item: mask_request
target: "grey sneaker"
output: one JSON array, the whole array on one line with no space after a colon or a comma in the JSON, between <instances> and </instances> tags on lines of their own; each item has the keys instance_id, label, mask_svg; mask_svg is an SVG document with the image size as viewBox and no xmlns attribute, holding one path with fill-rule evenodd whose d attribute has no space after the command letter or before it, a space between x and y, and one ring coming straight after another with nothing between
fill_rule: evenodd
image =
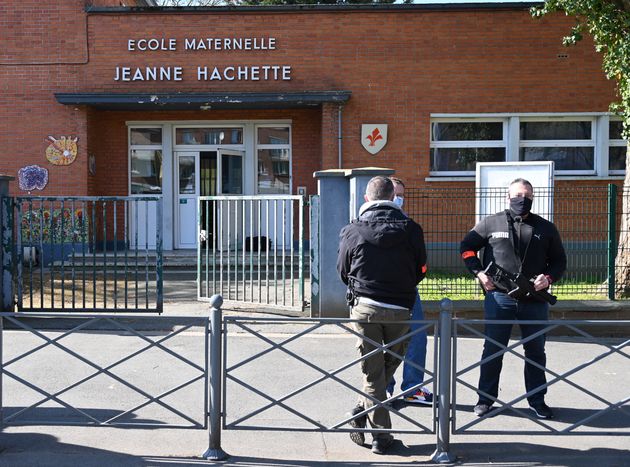
<instances>
[{"instance_id":1,"label":"grey sneaker","mask_svg":"<svg viewBox=\"0 0 630 467\"><path fill-rule=\"evenodd\" d=\"M353 419L349 421L350 426L354 428L365 428L367 421L367 415L364 415ZM365 438L364 432L350 432L350 439L356 444L361 446L365 443ZM363 406L358 403L352 410L348 416L354 416L359 413L365 410Z\"/></svg>"},{"instance_id":2,"label":"grey sneaker","mask_svg":"<svg viewBox=\"0 0 630 467\"><path fill-rule=\"evenodd\" d=\"M474 408L474 412L478 417L482 417L489 413L491 410L492 406L488 404L484 403L478 403Z\"/></svg>"}]
</instances>

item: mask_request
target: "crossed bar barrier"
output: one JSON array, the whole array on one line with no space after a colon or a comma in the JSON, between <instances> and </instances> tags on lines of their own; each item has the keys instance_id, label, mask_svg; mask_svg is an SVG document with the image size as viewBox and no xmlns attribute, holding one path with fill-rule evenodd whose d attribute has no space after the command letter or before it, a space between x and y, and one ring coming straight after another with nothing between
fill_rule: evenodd
<instances>
[{"instance_id":1,"label":"crossed bar barrier","mask_svg":"<svg viewBox=\"0 0 630 467\"><path fill-rule=\"evenodd\" d=\"M250 318L235 316L223 316L221 296L212 296L210 317L203 324L203 362L196 362L167 347L167 341L191 328L187 325L159 338L147 336L116 316L85 317L85 321L53 338L25 323L14 314L2 313L0 324L8 322L42 340L41 344L22 354L5 359L2 354L4 329L0 327L0 395L5 378L23 385L41 395L40 401L10 413L4 405L6 397L0 399L0 413L3 426L26 424L21 417L48 402L54 402L85 418L81 424L93 426L143 425L139 423L125 423L121 419L141 408L156 405L185 420L187 424L154 424L152 426L209 429L209 444L202 456L210 460L222 460L228 457L221 444L221 430L259 430L345 433L353 431L374 432L370 428L359 429L350 427L348 423L382 406L405 422L408 428L380 430L398 433L431 434L436 436L436 448L431 459L437 463L449 463L455 460L450 441L450 434L481 433L472 429L489 418L483 417L457 426L457 389L478 390L464 378L487 360L504 354L513 355L533 365L538 365L514 350L522 344L523 339L504 346L495 342L502 350L486 359L458 368L458 341L463 334L486 338L477 328L495 321L453 319L451 300L443 299L438 320L411 322L418 325L400 340L423 331L434 331L433 364L437 371L432 372L391 351L390 347L399 341L382 345L358 334L353 328L351 319L269 318ZM583 326L629 327L630 321L583 321L530 322L546 326L528 339L564 327L591 343L602 345L606 349L588 361L562 372L544 368L550 379L544 387L563 382L579 389L603 404L603 408L561 429L537 419L515 406L538 388L508 401L492 398L497 406L494 415L508 411L529 419L543 428L545 434L629 435L628 425L617 431L576 432L576 428L586 425L594 419L618 410L626 411L630 396L614 402L568 379L578 372L610 356L620 357L625 364L630 358L630 339L622 338L620 342L611 343L582 330ZM425 380L420 384L433 387L434 396L430 423L422 423L414 417L405 414L397 403L401 397L418 389L419 384L392 395L384 401L377 400L343 378L345 371L358 372L355 366L378 352L385 352L425 373ZM47 346L51 346L66 353L92 369L91 374L59 390L48 391L18 374L10 366ZM153 394L114 373L117 366L151 350L164 352L189 368L194 375L157 394ZM86 330L95 321L103 320L129 335L140 339L144 346L105 365L97 363L61 342L66 336ZM98 376L108 376L145 399L109 418L100 419L64 400L64 395ZM268 358L274 352L307 367L315 375L306 382L282 395L275 396L240 376L239 370ZM364 339L376 348L371 353L337 364L336 358L329 358L325 368L290 347L299 340L322 332L328 326L357 339ZM320 421L327 416L324 412L313 416L291 405L297 398L327 381L342 387L358 397L368 397L375 405L353 415L347 414L333 420ZM195 383L203 385L203 413L198 420L178 409L168 399ZM232 420L229 416L228 390L235 386L263 402ZM232 327L266 348L232 362L234 352L229 345L233 336ZM280 409L301 421L302 425L289 426L271 422L269 418L257 423L256 417L275 409ZM278 323L305 326L299 333L281 333L278 341L255 327L261 325ZM40 419L35 423L45 425L67 423ZM503 429L495 433L520 433ZM541 434L541 431L532 431L527 434Z\"/></svg>"},{"instance_id":2,"label":"crossed bar barrier","mask_svg":"<svg viewBox=\"0 0 630 467\"><path fill-rule=\"evenodd\" d=\"M437 463L449 463L455 460L450 441L450 434L482 433L471 429L491 417L475 417L474 421L458 426L456 415L458 411L457 398L458 386L477 392L477 388L465 380L465 376L478 369L481 364L505 354L509 354L544 370L550 379L546 384L508 401L483 394L498 406L492 417L508 410L542 427L544 431L511 431L503 429L502 433L508 434L629 435L630 430L612 432L592 431L576 433L576 429L629 403L630 396L617 401L611 401L571 381L569 377L612 355L619 355L626 363L630 358L630 353L625 350L630 344L630 339L624 338L621 343L614 345L581 329L583 326L627 328L630 320L514 321L467 320L453 318L451 300L443 299L438 320L411 322L421 326L401 338L406 339L423 330L434 329L434 374L388 349L399 340L383 345L358 334L351 326L353 319L292 319L291 323L303 323L307 328L277 342L255 329L252 324L263 324L289 322L285 319L229 317L222 318L224 347L222 385L226 388L228 383L240 386L247 392L258 395L263 401L259 406L233 420L228 417L229 405L224 391L220 412L222 429L241 430L307 431L344 433L354 431L369 433L376 431L368 428L360 429L349 427L348 423L382 406L409 423L415 430L402 429L378 430L399 433L436 434L436 447L431 459ZM391 396L383 401L377 400L339 377L343 371L354 366L378 352L385 352L425 372L425 378L423 382ZM605 407L561 429L539 419L516 405L538 390L558 383L564 382L601 402ZM514 350L525 342L561 328L572 331L589 343L601 344L606 350L583 363L561 373L543 367ZM287 348L290 344L324 327L332 326L376 346L372 352L327 370L316 365L303 356ZM319 374L305 384L275 398L233 373L276 350L310 368ZM359 396L372 400L374 406L352 415L348 414L327 425L288 405L291 399L329 378ZM463 334L486 338L476 326L499 324L539 324L545 327L524 339L513 341L506 346L492 340L501 350L483 360L458 368L457 355L459 339ZM428 426L402 413L395 403L402 397L417 390L421 385L433 386L435 397L432 414L432 424ZM236 362L228 362L228 342L231 338L228 329L230 325L269 346L263 350ZM275 407L278 407L305 422L306 426L254 424L253 418ZM213 443L219 449L220 438Z\"/></svg>"}]
</instances>

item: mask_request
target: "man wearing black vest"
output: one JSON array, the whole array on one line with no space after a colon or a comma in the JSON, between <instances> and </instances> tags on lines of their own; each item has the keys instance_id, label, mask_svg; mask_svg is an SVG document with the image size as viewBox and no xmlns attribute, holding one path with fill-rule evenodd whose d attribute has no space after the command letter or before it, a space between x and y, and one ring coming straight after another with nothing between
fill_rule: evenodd
<instances>
[{"instance_id":1,"label":"man wearing black vest","mask_svg":"<svg viewBox=\"0 0 630 467\"><path fill-rule=\"evenodd\" d=\"M534 278L534 288L538 291L545 290L560 279L566 270L566 256L559 233L552 223L530 212L533 200L533 187L529 181L519 178L511 183L508 190L509 209L482 219L465 237L461 243L460 252L467 268L477 277L485 293L484 308L485 320L547 320L549 304L532 295L507 295L516 286L507 279L500 281L494 280L483 270L492 262L511 273L521 273L528 278ZM546 380L544 368L546 364L545 345L545 335L542 334L523 344L526 358L536 363L541 367L526 362L524 376L529 405L537 417L545 419L553 418L553 411L545 404ZM481 417L488 413L497 397L503 353L480 366L480 376L478 388L478 401L474 409L475 414ZM482 360L503 349L489 340L489 338L507 347L512 328L511 324L487 324ZM523 340L540 331L544 325L520 324ZM484 249L482 261L477 257L477 251Z\"/></svg>"}]
</instances>

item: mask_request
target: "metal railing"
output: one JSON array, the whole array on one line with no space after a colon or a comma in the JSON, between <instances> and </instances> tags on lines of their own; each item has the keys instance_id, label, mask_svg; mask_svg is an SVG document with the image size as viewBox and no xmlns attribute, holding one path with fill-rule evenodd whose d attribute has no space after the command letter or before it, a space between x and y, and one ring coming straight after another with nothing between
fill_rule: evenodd
<instances>
[{"instance_id":1,"label":"metal railing","mask_svg":"<svg viewBox=\"0 0 630 467\"><path fill-rule=\"evenodd\" d=\"M428 377L423 384L431 384L436 388L431 422L425 425L405 414L400 398L417 387L395 394L383 401L374 400L374 407L354 415L336 416L329 413L343 413L356 402L356 396L366 397L357 378L347 381L341 378L345 371L361 372L356 366L363 358L355 357L346 362L339 352L313 342L305 346L308 353L303 354L292 349L298 340L321 337L324 342L328 335L321 331L327 326L342 330L349 335L360 338L351 327L352 319L300 319L223 317L223 344L224 365L222 385L223 406L213 408L223 419L222 429L255 430L277 430L329 432L375 431L344 426L352 420L361 417L378 407L384 407L398 417L397 428L388 431L399 433L436 433L436 449L431 458L437 463L450 463L455 459L450 446L450 434L474 433L548 435L613 435L626 436L630 434L628 422L598 430L588 429L593 420L627 408L630 398L625 396L616 401L587 388L587 384L594 379L592 374L585 375L584 370L593 370L595 364L613 355L620 359L614 368L627 368L630 340L626 337L617 338L615 343L587 332L583 328L608 326L620 335L630 326L630 321L589 320L577 321L517 321L520 325L543 324L542 329L527 338L514 341L487 359L498 358L505 353L518 355L515 349L536 336L561 330L573 332L577 340L568 342L573 346L588 344L602 346L603 352L592 354L592 347L581 349L588 357L586 361L575 366L558 369L552 365L566 366L560 351L555 362L548 361L545 371L553 377L543 387L564 383L579 392L578 401L586 395L601 405L585 414L569 414L561 420L542 421L516 405L537 389L512 398L509 403L497 398L494 402L500 406L491 416L478 418L471 412L475 402L463 407L460 392L471 390L477 398L476 386L464 379L485 360L479 359L480 352L462 352L458 346L471 335L485 339L485 334L474 327L496 323L488 320L464 320L453 318L451 301L445 298L441 303L439 321L423 321L421 328L433 330L435 338L433 344L435 373L427 372ZM506 427L505 420L493 416L510 411L518 416L518 421L528 420L544 429L528 430ZM300 325L302 329L293 333L277 335L260 330L269 324ZM310 376L306 383L293 381L292 375L297 371L291 365L291 361L306 367ZM240 374L247 365L264 364L264 368L248 369L254 375L266 374L264 380L248 381ZM327 382L335 382L335 398L325 397L331 393L330 387L318 394L314 388ZM254 338L248 345L229 346L229 341L237 336ZM300 400L300 396L324 402L307 411L309 405ZM477 431L470 429L480 423L487 425L495 423L491 430ZM374 352L393 353L385 346L370 341L376 348ZM458 360L464 356L475 361L462 368ZM469 419L461 426L456 425L463 412ZM286 424L287 415L302 424ZM282 380L283 391L277 391L277 380ZM598 375L596 380L607 386L606 380ZM241 334L229 331L229 327L235 327ZM344 399L342 389L352 397ZM354 346L348 342L348 349L353 350ZM271 356L274 351L277 355L274 360ZM394 355L403 361L404 356ZM328 410L322 413L323 404ZM264 381L273 383L266 387ZM500 321L505 325L512 321ZM620 377L620 388L624 386ZM532 361L519 355L525 361Z\"/></svg>"},{"instance_id":2,"label":"metal railing","mask_svg":"<svg viewBox=\"0 0 630 467\"><path fill-rule=\"evenodd\" d=\"M198 244L198 300L209 300L212 295L219 294L228 302L253 303L302 311L305 305L304 218L304 197L291 195L262 195L258 196L212 196L199 198L198 221L200 240Z\"/></svg>"},{"instance_id":3,"label":"metal railing","mask_svg":"<svg viewBox=\"0 0 630 467\"><path fill-rule=\"evenodd\" d=\"M163 312L162 255L162 223L162 202L160 197L15 197L14 202L16 225L17 305L19 311L42 311Z\"/></svg>"},{"instance_id":4,"label":"metal railing","mask_svg":"<svg viewBox=\"0 0 630 467\"><path fill-rule=\"evenodd\" d=\"M0 422L2 426L23 425L60 425L193 428L206 429L208 408L209 321L197 319L198 324L185 324L173 331L160 336L142 329L149 316L98 315L66 314L0 313L0 387L4 392ZM195 345L201 352L185 352L178 340L187 330L201 327L203 337ZM178 395L189 398L195 393L191 388L199 389L196 415L172 400ZM53 376L45 372L46 361L37 357L45 352L55 354L55 368L65 370ZM42 318L48 319L48 324L64 319L67 329L60 331L48 331L40 328ZM137 371L136 365L144 363L148 357L153 363L150 370ZM151 419L145 418L149 407L159 407L159 411L151 412ZM148 385L147 381L160 382L157 389ZM110 390L113 384L116 388L115 398Z\"/></svg>"},{"instance_id":5,"label":"metal railing","mask_svg":"<svg viewBox=\"0 0 630 467\"><path fill-rule=\"evenodd\" d=\"M617 190L616 185L602 186L557 187L553 188L534 187L535 201L533 211L540 215L551 218L561 235L568 259L567 275L554 288L553 293L561 298L590 299L622 298L615 290L615 274L620 268L615 262L619 237L624 233L620 231L622 202L630 198L630 191ZM411 217L422 225L428 250L430 274L419 286L423 298L438 299L445 295L455 299L482 299L482 293L477 283L464 267L459 254L459 246L466 233L475 225L479 212L494 213L507 208L505 189L445 188L407 188L405 194L405 209Z\"/></svg>"},{"instance_id":6,"label":"metal railing","mask_svg":"<svg viewBox=\"0 0 630 467\"><path fill-rule=\"evenodd\" d=\"M626 395L615 402L605 395L606 389L617 386L625 388L624 377L609 372L597 374L597 364L609 358L616 358L614 368L630 368L630 339L622 336L615 345L612 340L595 336L587 330L605 327L618 329L620 336L629 325L630 321L590 320L467 320L454 319L453 324L453 353L452 384L453 401L451 421L451 429L453 433L529 434L629 435L630 424L615 426L604 426L600 429L595 429L597 419L622 407L630 402L630 395ZM471 381L466 379L483 364L503 356L512 358L511 366L521 361L545 372L548 380L543 384L528 391L506 400L478 391L475 380ZM572 391L580 395L581 407L577 407L560 421L540 420L522 405L531 394L550 387L563 385L555 390L565 393ZM568 367L563 363L562 352L547 351L547 362L544 366L520 353L519 348L525 343L550 333L564 335L568 352L584 352L588 358L578 366ZM498 324L507 325L536 326L538 331L525 338L511 341L508 345L503 345L495 340L488 338L481 328ZM482 360L479 352L473 362L468 356L458 355L458 347L461 337L475 336L486 340L500 350ZM492 411L485 417L477 418L468 413L468 417L458 417L457 396L460 392L468 396L468 402L476 400L478 393L485 398L492 401ZM487 422L499 414L514 416L518 422L528 418L530 430L503 420L500 425ZM480 424L490 427L485 430L473 429ZM585 369L594 369L594 373L586 374ZM566 340L567 335L574 337L571 341ZM463 422L458 425L458 418L464 418Z\"/></svg>"},{"instance_id":7,"label":"metal railing","mask_svg":"<svg viewBox=\"0 0 630 467\"><path fill-rule=\"evenodd\" d=\"M221 460L227 457L221 446L221 429L256 430L285 430L309 432L372 432L376 430L351 428L349 422L381 407L398 417L391 432L436 434L435 462L445 463L454 461L450 443L450 434L605 435L629 435L630 426L624 413L630 401L625 388L625 370L628 366L630 340L624 332L630 325L630 321L518 321L519 324L542 324L541 330L525 339L513 341L487 359L511 355L533 364L531 360L520 355L517 350L527 339L561 330L571 332L577 338L566 342L573 355L585 355L583 362L576 365L564 358L566 352L559 351L556 359L547 360L544 370L552 377L543 387L562 384L579 393L578 401L587 396L600 405L585 412L572 413L565 409L563 418L545 422L530 416L516 405L538 388L507 401L493 397L498 407L491 416L476 418L468 406L461 406L469 392L476 398L477 388L467 378L483 361L477 360L478 353L460 349L470 335L481 338L474 342L481 343L486 336L479 326L492 325L495 321L453 319L450 299L442 300L439 321L427 320L401 339L423 330L430 330L435 337L432 347L435 372L413 365L427 374L423 385L433 385L435 396L428 422L421 423L422 411L407 416L401 397L417 389L419 384L380 401L359 390L360 363L376 353L385 352L404 362L406 358L389 350L397 341L384 345L369 340L375 349L362 357L356 357L352 340L367 339L354 330L351 319L306 319L222 317L221 296L212 296L210 319L203 322L203 342L196 341L198 349L178 342L169 347L191 325L185 325L162 336L152 337L140 331L143 317L131 316L130 323L122 316L51 314L45 318L82 318L67 331L43 331L29 321L43 315L2 313L0 319L0 418L3 426L31 424L51 425L142 426L209 428L209 447L203 455L206 459ZM52 347L76 364L67 364L63 375L57 375L66 385L50 389L50 376L34 367L34 355ZM162 380L137 369L122 371L122 366L141 357L155 370L155 361L170 379L158 393L151 392L140 382L131 382L132 375L156 382ZM112 409L113 398L107 399L100 409L95 408L95 395L108 392L97 389L112 380L126 389L136 398L130 408ZM189 398L196 383L203 406L203 419L195 418L178 407L177 396ZM132 420L140 410L152 404L187 422ZM109 331L103 334L90 330L89 347L79 350L72 337L100 323L107 324ZM114 345L107 348L93 344L100 339L111 341L112 329L116 340L140 338L141 346ZM371 399L375 405L355 415L339 415L355 405L358 396ZM609 326L621 337L610 340L583 329ZM507 417L494 418L501 415L517 414L517 422L530 421L537 430L515 429ZM619 371L591 374L597 364L609 358L616 358L611 367ZM606 388L618 388L623 395L617 400L600 389L589 388L583 381ZM344 332L338 339L350 338L337 349L331 345L330 329ZM617 422L600 423L600 430L587 429L596 421L617 414ZM66 412L62 415L42 409L54 402ZM282 325L283 332L262 332L264 325ZM86 375L73 376L76 367L88 368ZM246 345L234 345L234 338L252 340ZM29 392L19 388L27 388L37 398L25 404ZM32 336L37 344L24 343L24 335ZM487 431L471 429L480 424L490 427ZM118 393L114 401L123 403L127 400ZM471 419L457 425L463 413ZM174 377L184 377L184 382L170 383ZM68 413L80 419L76 422L68 418ZM175 371L173 361L184 368ZM255 381L247 381L247 374L255 376ZM593 346L601 347L601 352L593 352ZM186 348L194 357L184 355ZM83 394L73 390L84 387ZM506 393L518 392L511 387Z\"/></svg>"},{"instance_id":8,"label":"metal railing","mask_svg":"<svg viewBox=\"0 0 630 467\"><path fill-rule=\"evenodd\" d=\"M431 386L435 384L434 373L389 349L400 342L428 329L435 333L436 321L408 321L418 327L386 345L374 341L356 331L351 324L358 320L326 318L298 318L294 319L223 317L224 356L223 428L243 430L277 430L331 432L370 431L347 427L349 421L368 414L380 407L385 407L406 423L404 428L380 430L401 433L435 433L434 416L428 424L423 424L402 412L397 404L401 398L418 390L421 385L417 384L380 401L359 389L360 364L378 353L383 352L422 371L426 376L422 385ZM300 383L286 392L276 395L277 391L260 380L248 382L239 374L247 366L254 366L265 361L269 367L264 371L269 384L282 380L290 387L291 362L298 362L309 369L313 376L304 384ZM373 406L358 414L328 417L329 413L324 415L319 404L301 411L292 406L308 406L308 400L327 400L331 406L345 398L346 404L340 406L339 414L355 404L357 396L373 401ZM342 330L347 337L353 337L374 346L374 350L361 357L356 356L354 343L349 343L344 352L331 353L325 343L329 332ZM266 325L288 325L302 327L301 331L276 341L253 327L262 328ZM257 421L256 416L272 414L277 407L292 415L293 425L271 425ZM239 331L255 339L246 348L233 349L227 346L230 336ZM315 345L323 349L323 354L314 359L311 351L305 356L292 348L305 339L314 339L305 347L310 351ZM240 400L237 418L231 419L226 397L239 389L243 391L235 395L235 400ZM336 387L335 398L331 400L329 383ZM257 352L258 344L263 344L265 348ZM279 372L274 375L273 367ZM234 353L238 354L231 362ZM318 342L318 335L323 339Z\"/></svg>"},{"instance_id":9,"label":"metal railing","mask_svg":"<svg viewBox=\"0 0 630 467\"><path fill-rule=\"evenodd\" d=\"M153 326L144 324L155 318L145 315L118 315L63 313L0 313L0 427L32 425L144 428L174 428L207 429L209 443L201 457L210 460L224 460L228 455L221 449L221 418L218 411L221 399L221 297L212 298L209 318L180 317L176 329L156 334ZM55 364L40 357L43 352L54 353ZM42 329L44 321L47 327L54 330Z\"/></svg>"}]
</instances>

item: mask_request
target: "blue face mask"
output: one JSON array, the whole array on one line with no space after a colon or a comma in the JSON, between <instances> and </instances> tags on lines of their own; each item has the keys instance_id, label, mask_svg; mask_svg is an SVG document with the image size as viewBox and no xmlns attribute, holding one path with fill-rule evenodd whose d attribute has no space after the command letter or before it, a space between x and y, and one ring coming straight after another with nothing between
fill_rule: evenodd
<instances>
[{"instance_id":1,"label":"blue face mask","mask_svg":"<svg viewBox=\"0 0 630 467\"><path fill-rule=\"evenodd\" d=\"M393 201L398 207L402 208L404 200L404 198L399 196L395 196L393 200Z\"/></svg>"}]
</instances>

